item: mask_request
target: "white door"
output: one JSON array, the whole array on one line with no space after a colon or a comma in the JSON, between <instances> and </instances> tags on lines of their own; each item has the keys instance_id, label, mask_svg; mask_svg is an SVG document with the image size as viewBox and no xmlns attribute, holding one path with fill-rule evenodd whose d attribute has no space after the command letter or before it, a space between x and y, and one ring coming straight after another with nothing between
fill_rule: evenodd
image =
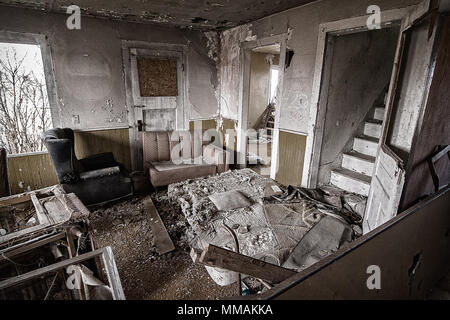
<instances>
[{"instance_id":1,"label":"white door","mask_svg":"<svg viewBox=\"0 0 450 320\"><path fill-rule=\"evenodd\" d=\"M132 115L130 118L132 131L130 138L132 141L132 161L134 170L142 168L142 131L165 131L182 130L188 128L188 115L185 111L184 100L185 91L184 86L184 52L175 50L166 50L135 48L129 48L131 93L132 99L130 111Z\"/></svg>"},{"instance_id":2,"label":"white door","mask_svg":"<svg viewBox=\"0 0 450 320\"><path fill-rule=\"evenodd\" d=\"M388 96L386 117L383 126L383 132L381 137L363 223L364 234L372 230L396 216L405 180L405 169L414 136L426 98L429 84L429 72L431 65L433 44L435 32L430 33L431 19L425 15L429 12L429 0L417 5L402 22L397 51Z\"/></svg>"}]
</instances>

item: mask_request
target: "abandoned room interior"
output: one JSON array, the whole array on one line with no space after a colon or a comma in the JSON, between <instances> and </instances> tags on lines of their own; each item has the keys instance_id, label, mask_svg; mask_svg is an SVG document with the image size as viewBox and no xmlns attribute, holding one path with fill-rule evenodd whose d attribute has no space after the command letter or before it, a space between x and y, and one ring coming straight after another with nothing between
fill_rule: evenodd
<instances>
[{"instance_id":1,"label":"abandoned room interior","mask_svg":"<svg viewBox=\"0 0 450 320\"><path fill-rule=\"evenodd\" d=\"M0 0L0 300L153 300L382 299L450 300L450 0L283 0L274 2L255 0L130 1Z\"/></svg>"}]
</instances>

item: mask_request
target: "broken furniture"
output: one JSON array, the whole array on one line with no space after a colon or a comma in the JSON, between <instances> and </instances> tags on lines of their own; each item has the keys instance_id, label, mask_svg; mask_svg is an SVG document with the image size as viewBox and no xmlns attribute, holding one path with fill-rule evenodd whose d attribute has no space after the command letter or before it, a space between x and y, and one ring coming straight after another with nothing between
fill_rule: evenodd
<instances>
[{"instance_id":1,"label":"broken furniture","mask_svg":"<svg viewBox=\"0 0 450 320\"><path fill-rule=\"evenodd\" d=\"M204 176L214 175L228 170L228 152L212 144L208 141L203 141L203 135L201 131L161 131L157 132L143 132L143 150L144 170L149 172L150 180L154 187L165 186L173 183Z\"/></svg>"},{"instance_id":2,"label":"broken furniture","mask_svg":"<svg viewBox=\"0 0 450 320\"><path fill-rule=\"evenodd\" d=\"M133 188L131 180L127 175L122 165L116 162L112 153L104 153L90 156L83 159L77 159L74 149L75 142L73 129L68 128L57 128L46 131L42 134L42 138L49 152L55 168L59 181L66 193L75 193L85 205L101 203L125 197L133 194Z\"/></svg>"},{"instance_id":3,"label":"broken furniture","mask_svg":"<svg viewBox=\"0 0 450 320\"><path fill-rule=\"evenodd\" d=\"M71 300L104 299L124 299L124 296L111 248L96 249L89 227L89 211L73 193L66 195L60 185L8 197L0 198L0 300L23 299L30 300L67 299Z\"/></svg>"}]
</instances>

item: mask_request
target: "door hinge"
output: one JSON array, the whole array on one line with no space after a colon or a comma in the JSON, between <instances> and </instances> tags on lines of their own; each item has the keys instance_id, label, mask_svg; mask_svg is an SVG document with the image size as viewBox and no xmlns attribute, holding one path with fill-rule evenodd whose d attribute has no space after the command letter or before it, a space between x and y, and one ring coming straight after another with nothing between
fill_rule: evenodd
<instances>
[{"instance_id":1,"label":"door hinge","mask_svg":"<svg viewBox=\"0 0 450 320\"><path fill-rule=\"evenodd\" d=\"M182 72L186 71L185 70L185 67L184 62L181 66Z\"/></svg>"}]
</instances>

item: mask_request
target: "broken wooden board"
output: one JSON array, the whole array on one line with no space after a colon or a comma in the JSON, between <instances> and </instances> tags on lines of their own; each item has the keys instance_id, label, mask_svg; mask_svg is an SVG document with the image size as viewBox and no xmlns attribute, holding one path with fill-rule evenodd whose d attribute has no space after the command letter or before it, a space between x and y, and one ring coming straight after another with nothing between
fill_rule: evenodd
<instances>
[{"instance_id":1,"label":"broken wooden board","mask_svg":"<svg viewBox=\"0 0 450 320\"><path fill-rule=\"evenodd\" d=\"M174 250L175 247L166 229L150 196L149 196L144 199L144 206L147 213L149 214L150 218L149 222L153 233L155 246L156 246L156 250L158 254L162 254L167 253Z\"/></svg>"},{"instance_id":2,"label":"broken wooden board","mask_svg":"<svg viewBox=\"0 0 450 320\"><path fill-rule=\"evenodd\" d=\"M12 246L14 242L20 242L35 233L44 233L52 229L57 226L60 226L71 221L79 221L89 216L89 211L82 203L75 194L65 194L62 188L58 186L51 187L42 189L8 197L0 198L0 208L11 207L21 209L31 207L36 211L37 223L32 226L0 236L0 245ZM10 214L14 214L12 210Z\"/></svg>"},{"instance_id":3,"label":"broken wooden board","mask_svg":"<svg viewBox=\"0 0 450 320\"><path fill-rule=\"evenodd\" d=\"M198 262L204 265L212 267L216 267L244 274L276 284L281 282L296 274L297 272L247 256L228 250L209 244L198 258Z\"/></svg>"},{"instance_id":4,"label":"broken wooden board","mask_svg":"<svg viewBox=\"0 0 450 320\"><path fill-rule=\"evenodd\" d=\"M104 266L104 271L106 274L108 281L108 286L111 290L112 298L115 300L125 300L125 297L112 251L110 247L103 248L80 255L73 258L64 260L23 274L0 281L0 290L4 290L11 287L16 286L34 279L38 279L47 274L55 272L62 269L66 269L68 266L80 264L84 262L98 257L101 258Z\"/></svg>"}]
</instances>

